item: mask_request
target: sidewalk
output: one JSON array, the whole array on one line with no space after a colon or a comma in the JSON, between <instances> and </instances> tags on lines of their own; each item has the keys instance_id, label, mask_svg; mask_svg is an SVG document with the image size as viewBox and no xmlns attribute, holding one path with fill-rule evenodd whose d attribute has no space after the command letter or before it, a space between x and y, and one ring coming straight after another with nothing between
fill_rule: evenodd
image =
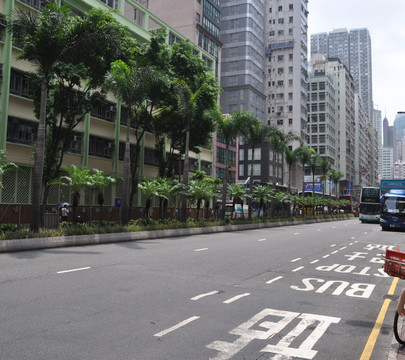
<instances>
[{"instance_id":1,"label":"sidewalk","mask_svg":"<svg viewBox=\"0 0 405 360\"><path fill-rule=\"evenodd\" d=\"M351 219L346 217L337 219L319 219L287 221L236 225L178 229L132 232L100 234L90 235L66 236L22 239L6 240L0 240L0 253L35 250L62 247L91 245L132 241L156 239L161 238L193 235L256 229L263 228L267 228L324 222L337 221Z\"/></svg>"}]
</instances>

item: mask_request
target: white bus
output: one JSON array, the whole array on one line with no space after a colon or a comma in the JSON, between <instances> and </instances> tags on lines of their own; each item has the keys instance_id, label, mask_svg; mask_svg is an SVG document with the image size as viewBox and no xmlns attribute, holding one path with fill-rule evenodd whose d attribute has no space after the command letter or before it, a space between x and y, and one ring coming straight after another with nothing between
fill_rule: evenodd
<instances>
[{"instance_id":1,"label":"white bus","mask_svg":"<svg viewBox=\"0 0 405 360\"><path fill-rule=\"evenodd\" d=\"M362 223L367 222L380 223L380 211L381 207L380 200L381 192L379 187L362 187L361 191L359 211L359 219Z\"/></svg>"}]
</instances>

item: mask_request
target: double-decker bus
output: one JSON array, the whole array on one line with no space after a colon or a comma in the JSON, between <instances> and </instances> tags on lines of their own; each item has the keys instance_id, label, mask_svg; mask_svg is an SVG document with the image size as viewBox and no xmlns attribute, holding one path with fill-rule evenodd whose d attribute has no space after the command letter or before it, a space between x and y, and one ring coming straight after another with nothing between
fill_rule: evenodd
<instances>
[{"instance_id":1,"label":"double-decker bus","mask_svg":"<svg viewBox=\"0 0 405 360\"><path fill-rule=\"evenodd\" d=\"M380 225L382 230L395 229L405 229L405 190L397 190L393 189L381 197L382 201L381 204L380 221Z\"/></svg>"},{"instance_id":2,"label":"double-decker bus","mask_svg":"<svg viewBox=\"0 0 405 360\"><path fill-rule=\"evenodd\" d=\"M381 192L379 187L362 187L361 191L359 209L359 219L362 223L367 222L380 223L380 212L381 206L380 202Z\"/></svg>"}]
</instances>

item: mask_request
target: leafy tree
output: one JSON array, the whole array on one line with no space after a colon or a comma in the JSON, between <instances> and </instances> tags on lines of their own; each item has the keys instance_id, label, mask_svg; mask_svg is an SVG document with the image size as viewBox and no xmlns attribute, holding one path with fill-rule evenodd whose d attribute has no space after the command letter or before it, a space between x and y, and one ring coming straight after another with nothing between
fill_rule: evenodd
<instances>
[{"instance_id":1,"label":"leafy tree","mask_svg":"<svg viewBox=\"0 0 405 360\"><path fill-rule=\"evenodd\" d=\"M40 79L40 100L39 121L34 159L34 165L32 181L32 200L30 229L38 233L40 221L40 205L44 164L45 146L46 111L47 105L49 85L53 77L55 65L65 56L71 45L71 35L74 22L68 8L64 6L60 7L53 3L48 3L40 14L35 13L23 10L16 11L13 18L8 22L8 30L12 33L13 39L20 47L20 51L16 59L29 61L35 66L38 78Z\"/></svg>"},{"instance_id":2,"label":"leafy tree","mask_svg":"<svg viewBox=\"0 0 405 360\"><path fill-rule=\"evenodd\" d=\"M104 171L97 169L93 169L93 173L91 173L90 180L92 184L91 187L96 190L98 194L97 199L100 208L99 221L101 226L102 220L102 207L105 201L104 196L104 190L109 187L113 184L115 184L118 178L115 176L111 176L107 175Z\"/></svg>"},{"instance_id":3,"label":"leafy tree","mask_svg":"<svg viewBox=\"0 0 405 360\"><path fill-rule=\"evenodd\" d=\"M73 140L73 131L77 126L94 107L102 105L105 98L105 91L102 87L106 73L110 68L112 62L118 59L125 59L129 57L131 51L137 48L127 33L127 29L114 20L112 15L101 9L91 9L84 18L76 17L71 36L74 40L70 50L66 52L64 58L58 61L54 68L54 76L49 88L47 115L46 121L47 127L43 184L47 184L51 180L60 176L60 172L65 152L69 150ZM39 114L40 91L36 90L34 100L35 113ZM43 203L47 204L48 185L44 192Z\"/></svg>"},{"instance_id":4,"label":"leafy tree","mask_svg":"<svg viewBox=\"0 0 405 360\"><path fill-rule=\"evenodd\" d=\"M82 78L89 88L94 88L101 83L101 78L106 74L102 70L108 68L112 60L123 53L118 50L122 44L115 35L123 35L123 30L113 23L113 17L100 10L91 10L84 19L72 16L70 10L65 6L60 6L50 1L40 14L25 10L19 10L14 13L14 18L10 18L8 29L12 34L14 40L21 49L17 58L30 61L36 68L33 84L37 84L37 91L34 97L34 108L39 121L35 151L32 187L32 200L30 229L38 232L40 221L40 206L42 190L42 184L58 176L63 158L63 154L69 147L72 136L72 130L80 119L82 109L88 111L89 105L85 103L79 106L74 106L75 111L67 110L65 105L63 112L58 106L66 93L65 88L70 89L70 95ZM44 129L49 126L47 137ZM44 178L44 168L46 163L46 169Z\"/></svg>"},{"instance_id":5,"label":"leafy tree","mask_svg":"<svg viewBox=\"0 0 405 360\"><path fill-rule=\"evenodd\" d=\"M221 137L225 144L225 167L223 180L222 197L222 207L220 216L223 220L225 217L225 210L226 198L228 183L228 159L229 147L235 142L238 135L240 134L248 115L245 111L239 110L229 116L222 116L217 119L217 127L218 135Z\"/></svg>"},{"instance_id":6,"label":"leafy tree","mask_svg":"<svg viewBox=\"0 0 405 360\"><path fill-rule=\"evenodd\" d=\"M285 146L284 151L285 156L285 160L288 166L288 175L289 173L288 182L288 192L291 193L291 179L292 167L297 163L298 159L299 152L299 148L294 149L296 150L292 150L287 146Z\"/></svg>"},{"instance_id":7,"label":"leafy tree","mask_svg":"<svg viewBox=\"0 0 405 360\"><path fill-rule=\"evenodd\" d=\"M249 185L250 193L252 195L253 187L253 176L254 154L256 145L264 142L269 134L269 130L268 126L264 125L252 114L247 112L245 115L246 116L245 125L242 130L241 135L244 141L244 143L250 145L252 150L251 168ZM252 201L249 201L248 218L251 219L252 215Z\"/></svg>"},{"instance_id":8,"label":"leafy tree","mask_svg":"<svg viewBox=\"0 0 405 360\"><path fill-rule=\"evenodd\" d=\"M337 199L340 199L339 184L340 179L343 178L344 174L343 173L339 171L331 170L329 173L329 177L331 181L333 181L336 185L336 193Z\"/></svg>"},{"instance_id":9,"label":"leafy tree","mask_svg":"<svg viewBox=\"0 0 405 360\"><path fill-rule=\"evenodd\" d=\"M72 191L73 195L73 202L72 206L74 223L77 221L76 212L80 199L82 189L92 187L93 185L92 177L88 168L78 168L74 165L70 166L72 167L64 166L63 168L67 174L60 177L59 180L54 180L50 183L55 184L59 184L70 187Z\"/></svg>"},{"instance_id":10,"label":"leafy tree","mask_svg":"<svg viewBox=\"0 0 405 360\"><path fill-rule=\"evenodd\" d=\"M151 207L153 196L159 196L158 187L159 187L159 183L156 179L154 180L150 180L146 179L138 185L141 191L145 196L146 197L144 211L144 216L147 221L149 221L149 211Z\"/></svg>"}]
</instances>

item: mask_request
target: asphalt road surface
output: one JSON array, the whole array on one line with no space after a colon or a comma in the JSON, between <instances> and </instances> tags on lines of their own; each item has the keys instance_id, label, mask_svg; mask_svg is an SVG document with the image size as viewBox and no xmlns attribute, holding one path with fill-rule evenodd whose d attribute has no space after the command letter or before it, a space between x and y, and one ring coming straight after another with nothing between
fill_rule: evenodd
<instances>
[{"instance_id":1,"label":"asphalt road surface","mask_svg":"<svg viewBox=\"0 0 405 360\"><path fill-rule=\"evenodd\" d=\"M387 247L405 249L404 232L381 232L379 225L359 223L358 219L324 223L124 243L0 254L0 360L183 360L228 359L269 360L309 359L320 360L384 360L394 353L398 345L393 341L392 323L397 300L404 285L383 273L381 257Z\"/></svg>"}]
</instances>

